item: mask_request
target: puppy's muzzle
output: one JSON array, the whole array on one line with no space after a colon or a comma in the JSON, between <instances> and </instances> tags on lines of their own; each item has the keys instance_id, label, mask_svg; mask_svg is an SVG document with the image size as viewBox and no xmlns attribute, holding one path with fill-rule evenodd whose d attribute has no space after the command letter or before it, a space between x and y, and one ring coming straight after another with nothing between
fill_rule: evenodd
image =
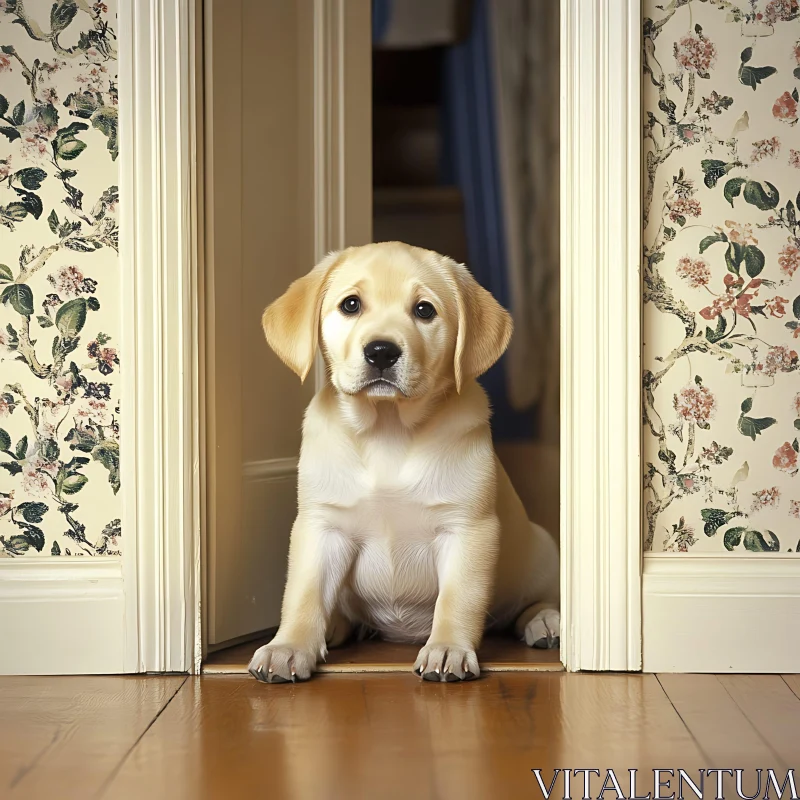
<instances>
[{"instance_id":1,"label":"puppy's muzzle","mask_svg":"<svg viewBox=\"0 0 800 800\"><path fill-rule=\"evenodd\" d=\"M398 360L402 354L402 351L398 345L389 341L378 340L368 343L364 348L364 357L366 362L377 369L381 374L393 366Z\"/></svg>"}]
</instances>

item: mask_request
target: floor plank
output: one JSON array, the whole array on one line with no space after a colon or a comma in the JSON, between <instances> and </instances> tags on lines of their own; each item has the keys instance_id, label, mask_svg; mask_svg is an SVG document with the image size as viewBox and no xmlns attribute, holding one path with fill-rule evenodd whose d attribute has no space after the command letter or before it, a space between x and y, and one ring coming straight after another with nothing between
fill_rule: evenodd
<instances>
[{"instance_id":1,"label":"floor plank","mask_svg":"<svg viewBox=\"0 0 800 800\"><path fill-rule=\"evenodd\" d=\"M780 764L779 756L756 729L717 676L706 674L659 674L658 679L676 710L706 756L708 768L739 768L743 769L774 768ZM744 787L746 793L754 793L748 782Z\"/></svg>"},{"instance_id":2,"label":"floor plank","mask_svg":"<svg viewBox=\"0 0 800 800\"><path fill-rule=\"evenodd\" d=\"M189 680L139 743L105 791L104 798L144 798L148 800L263 796L290 798L468 798L540 796L531 770L539 767L548 783L555 767L613 767L624 777L631 766L647 770L679 763L688 769L702 766L702 756L654 676L506 672L463 684L431 684L406 674L320 676L305 684L268 686L238 675L209 675ZM641 794L651 790L652 773L637 786ZM573 777L572 796L581 796L582 785Z\"/></svg>"},{"instance_id":3,"label":"floor plank","mask_svg":"<svg viewBox=\"0 0 800 800\"><path fill-rule=\"evenodd\" d=\"M326 662L318 664L318 672L325 673L407 672L411 669L419 650L419 645L391 643L375 639L355 642L330 650ZM510 636L486 636L479 652L479 661L483 672L517 671L563 671L559 650L542 650L528 647ZM210 654L203 663L203 673L210 674L247 673L247 666L256 648L270 640L265 639L238 645Z\"/></svg>"},{"instance_id":4,"label":"floor plank","mask_svg":"<svg viewBox=\"0 0 800 800\"><path fill-rule=\"evenodd\" d=\"M785 674L780 677L785 681L787 685L798 698L800 698L800 674Z\"/></svg>"},{"instance_id":5,"label":"floor plank","mask_svg":"<svg viewBox=\"0 0 800 800\"><path fill-rule=\"evenodd\" d=\"M800 749L800 699L792 691L784 680L779 675L719 675L719 681L730 695L765 742L778 757L780 766L787 769L796 766Z\"/></svg>"},{"instance_id":6,"label":"floor plank","mask_svg":"<svg viewBox=\"0 0 800 800\"><path fill-rule=\"evenodd\" d=\"M98 792L142 735L184 682L186 677L159 676L147 677L94 676L90 677L5 677L0 680L0 798L88 798Z\"/></svg>"}]
</instances>

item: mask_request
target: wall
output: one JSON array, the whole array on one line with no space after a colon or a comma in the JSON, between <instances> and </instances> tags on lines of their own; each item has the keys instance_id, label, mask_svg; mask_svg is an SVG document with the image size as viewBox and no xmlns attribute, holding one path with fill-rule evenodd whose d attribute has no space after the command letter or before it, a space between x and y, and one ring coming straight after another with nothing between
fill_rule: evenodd
<instances>
[{"instance_id":1,"label":"wall","mask_svg":"<svg viewBox=\"0 0 800 800\"><path fill-rule=\"evenodd\" d=\"M800 479L798 475L800 288L800 129L797 124L800 81L800 11L796 0L676 0L668 4L644 0L644 28L644 370L645 550L661 551L800 551Z\"/></svg>"},{"instance_id":2,"label":"wall","mask_svg":"<svg viewBox=\"0 0 800 800\"><path fill-rule=\"evenodd\" d=\"M113 0L93 3L77 0L0 0L0 224L0 480L0 556L120 554L121 544L119 489L119 317L120 283L117 254L117 123L116 6Z\"/></svg>"}]
</instances>

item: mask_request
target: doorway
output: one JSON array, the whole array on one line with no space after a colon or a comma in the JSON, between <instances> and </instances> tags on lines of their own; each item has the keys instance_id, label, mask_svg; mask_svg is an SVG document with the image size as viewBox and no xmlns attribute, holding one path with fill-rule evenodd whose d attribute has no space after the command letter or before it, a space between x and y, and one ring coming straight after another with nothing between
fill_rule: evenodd
<instances>
[{"instance_id":1,"label":"doorway","mask_svg":"<svg viewBox=\"0 0 800 800\"><path fill-rule=\"evenodd\" d=\"M205 638L207 669L245 668L255 641L269 639L279 622L289 534L296 507L296 476L302 414L324 372L302 386L265 345L260 329L260 311L329 249L372 241L400 240L441 252L467 264L478 281L512 311L517 329L510 352L481 380L494 406L493 430L497 451L531 517L559 536L559 479L558 6L552 3L349 3L342 8L345 39L323 46L320 26L337 20L335 7L299 4L218 3L206 3L206 168L207 504ZM408 668L409 653L370 642L328 658L328 668ZM543 654L509 638L507 650L493 642L490 660L504 666L559 668L558 652ZM319 81L344 97L337 108L319 102ZM265 49L286 68L266 72L259 68ZM329 191L338 179L345 185L345 201Z\"/></svg>"}]
</instances>

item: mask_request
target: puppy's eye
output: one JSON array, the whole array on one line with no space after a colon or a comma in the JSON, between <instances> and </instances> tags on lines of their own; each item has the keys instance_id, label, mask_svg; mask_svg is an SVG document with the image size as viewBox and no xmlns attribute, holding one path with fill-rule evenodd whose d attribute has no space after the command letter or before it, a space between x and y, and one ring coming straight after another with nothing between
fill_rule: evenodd
<instances>
[{"instance_id":1,"label":"puppy's eye","mask_svg":"<svg viewBox=\"0 0 800 800\"><path fill-rule=\"evenodd\" d=\"M351 296L343 300L339 307L344 314L352 315L358 313L361 307L360 299L355 296Z\"/></svg>"},{"instance_id":2,"label":"puppy's eye","mask_svg":"<svg viewBox=\"0 0 800 800\"><path fill-rule=\"evenodd\" d=\"M436 315L436 311L433 305L425 300L416 304L414 308L414 314L418 319L428 320L432 318Z\"/></svg>"}]
</instances>

